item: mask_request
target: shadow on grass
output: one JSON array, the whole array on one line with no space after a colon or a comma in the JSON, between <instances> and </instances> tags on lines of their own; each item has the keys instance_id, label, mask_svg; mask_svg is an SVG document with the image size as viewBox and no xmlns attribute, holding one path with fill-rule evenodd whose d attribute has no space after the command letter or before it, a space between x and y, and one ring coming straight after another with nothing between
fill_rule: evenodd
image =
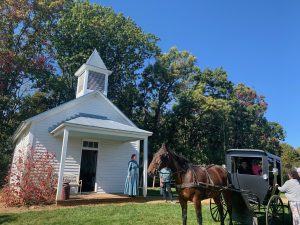
<instances>
[{"instance_id":1,"label":"shadow on grass","mask_svg":"<svg viewBox=\"0 0 300 225\"><path fill-rule=\"evenodd\" d=\"M161 196L160 192L160 188L159 187L149 188L148 186L147 191L147 196ZM172 194L175 198L176 197L178 196L176 191L175 188L172 188ZM141 196L143 195L143 191L142 188L139 188L139 195Z\"/></svg>"},{"instance_id":2,"label":"shadow on grass","mask_svg":"<svg viewBox=\"0 0 300 225\"><path fill-rule=\"evenodd\" d=\"M11 215L0 215L0 224L7 223L14 221L16 219L15 216Z\"/></svg>"},{"instance_id":3,"label":"shadow on grass","mask_svg":"<svg viewBox=\"0 0 300 225\"><path fill-rule=\"evenodd\" d=\"M278 225L290 225L294 224L292 222L291 215L287 206L285 206L284 209L285 214L284 215L284 223L275 224ZM148 188L147 192L148 194L148 196L161 196L160 193L160 188L158 187L154 187L156 188ZM263 215L258 215L258 224L261 225L266 225L266 222L265 213L261 214ZM178 196L177 193L174 188L172 188L172 192L174 197L176 197ZM235 222L234 221L234 225L244 225L243 223ZM140 193L142 193L142 189L141 188Z\"/></svg>"},{"instance_id":4,"label":"shadow on grass","mask_svg":"<svg viewBox=\"0 0 300 225\"><path fill-rule=\"evenodd\" d=\"M289 211L287 208L288 207L285 207L284 216L284 223L280 222L277 224L274 225L293 225L290 212ZM258 224L261 225L266 225L266 218L264 214L262 216L261 214L258 218Z\"/></svg>"}]
</instances>

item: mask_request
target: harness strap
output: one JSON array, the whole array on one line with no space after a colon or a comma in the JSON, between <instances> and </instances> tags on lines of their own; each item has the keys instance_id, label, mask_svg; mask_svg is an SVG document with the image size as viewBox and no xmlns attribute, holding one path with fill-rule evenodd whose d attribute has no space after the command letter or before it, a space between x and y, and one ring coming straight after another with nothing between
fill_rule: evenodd
<instances>
[{"instance_id":1,"label":"harness strap","mask_svg":"<svg viewBox=\"0 0 300 225\"><path fill-rule=\"evenodd\" d=\"M198 178L196 173L193 167L194 166L189 166L192 172L193 178L193 183L198 183Z\"/></svg>"},{"instance_id":2,"label":"harness strap","mask_svg":"<svg viewBox=\"0 0 300 225\"><path fill-rule=\"evenodd\" d=\"M197 182L199 183L184 183L177 185L175 185L176 188L180 190L180 189L191 188L206 188L206 189L222 191L229 188L230 187L222 186L218 186L202 182Z\"/></svg>"},{"instance_id":3,"label":"harness strap","mask_svg":"<svg viewBox=\"0 0 300 225\"><path fill-rule=\"evenodd\" d=\"M204 170L208 179L209 183L212 183L210 184L214 185L214 183L209 174L206 168L204 168Z\"/></svg>"},{"instance_id":4,"label":"harness strap","mask_svg":"<svg viewBox=\"0 0 300 225\"><path fill-rule=\"evenodd\" d=\"M189 183L184 183L177 185L174 186L179 189L190 188L203 188L216 187L207 170L208 167L209 169L212 165L205 167L201 166L201 170L203 170L206 175L208 183L200 182L198 181L198 177L193 167L189 165L190 170L191 168L193 178L193 182ZM220 187L217 188L220 189Z\"/></svg>"}]
</instances>

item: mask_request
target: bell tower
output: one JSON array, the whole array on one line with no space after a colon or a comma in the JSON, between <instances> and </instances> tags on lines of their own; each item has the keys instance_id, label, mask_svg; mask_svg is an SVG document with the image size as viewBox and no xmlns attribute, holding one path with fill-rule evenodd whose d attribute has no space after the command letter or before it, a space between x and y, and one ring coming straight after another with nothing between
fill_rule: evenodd
<instances>
[{"instance_id":1,"label":"bell tower","mask_svg":"<svg viewBox=\"0 0 300 225\"><path fill-rule=\"evenodd\" d=\"M106 97L107 95L108 83L108 77L112 72L108 70L107 69L104 63L96 49L95 49L87 61L75 72L75 76L79 77L78 78L77 86L76 97L77 98L84 95L96 90L102 92Z\"/></svg>"}]
</instances>

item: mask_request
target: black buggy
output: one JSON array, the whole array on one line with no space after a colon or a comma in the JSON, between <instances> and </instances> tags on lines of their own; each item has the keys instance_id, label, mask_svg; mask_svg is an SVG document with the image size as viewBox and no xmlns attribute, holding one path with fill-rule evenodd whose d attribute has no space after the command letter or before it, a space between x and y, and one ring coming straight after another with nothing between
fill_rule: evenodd
<instances>
[{"instance_id":1,"label":"black buggy","mask_svg":"<svg viewBox=\"0 0 300 225\"><path fill-rule=\"evenodd\" d=\"M266 225L284 225L284 205L278 191L276 184L281 185L281 160L279 157L262 150L242 149L231 149L226 152L226 168L230 176L232 186L226 190L232 193L232 216L233 220L249 225L258 225L258 215L265 214ZM215 221L219 221L220 217L216 206L211 199L210 206L211 215Z\"/></svg>"}]
</instances>

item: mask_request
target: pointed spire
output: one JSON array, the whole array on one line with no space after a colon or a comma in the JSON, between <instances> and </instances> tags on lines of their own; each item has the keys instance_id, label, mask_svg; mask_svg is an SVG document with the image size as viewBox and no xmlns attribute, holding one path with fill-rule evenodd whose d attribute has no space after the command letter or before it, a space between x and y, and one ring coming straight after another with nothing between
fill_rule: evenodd
<instances>
[{"instance_id":1,"label":"pointed spire","mask_svg":"<svg viewBox=\"0 0 300 225\"><path fill-rule=\"evenodd\" d=\"M103 69L107 70L107 69L97 50L95 48L93 52L87 61L86 64L97 67Z\"/></svg>"},{"instance_id":2,"label":"pointed spire","mask_svg":"<svg viewBox=\"0 0 300 225\"><path fill-rule=\"evenodd\" d=\"M108 76L113 72L108 70L107 69L99 54L96 49L95 49L89 58L86 63L85 63L75 72L75 76L79 77L78 78L77 90L76 94L76 98L80 97L93 91L99 91L103 93L105 95L107 95L108 83Z\"/></svg>"}]
</instances>

